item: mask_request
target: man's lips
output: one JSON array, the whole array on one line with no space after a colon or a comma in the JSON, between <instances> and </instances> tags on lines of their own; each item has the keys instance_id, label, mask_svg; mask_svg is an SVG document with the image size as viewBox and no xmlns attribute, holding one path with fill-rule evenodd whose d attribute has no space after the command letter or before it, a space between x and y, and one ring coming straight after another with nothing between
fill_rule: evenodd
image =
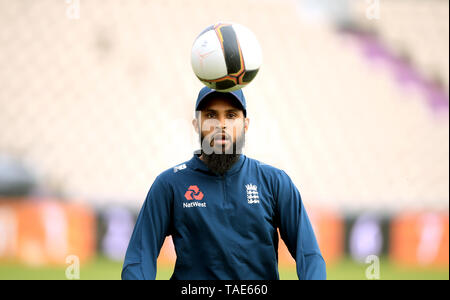
<instances>
[{"instance_id":1,"label":"man's lips","mask_svg":"<svg viewBox=\"0 0 450 300\"><path fill-rule=\"evenodd\" d=\"M224 144L231 140L229 136L225 134L216 134L213 139L213 140L219 144Z\"/></svg>"},{"instance_id":2,"label":"man's lips","mask_svg":"<svg viewBox=\"0 0 450 300\"><path fill-rule=\"evenodd\" d=\"M230 140L230 137L228 135L224 134L217 134L214 136L214 140Z\"/></svg>"}]
</instances>

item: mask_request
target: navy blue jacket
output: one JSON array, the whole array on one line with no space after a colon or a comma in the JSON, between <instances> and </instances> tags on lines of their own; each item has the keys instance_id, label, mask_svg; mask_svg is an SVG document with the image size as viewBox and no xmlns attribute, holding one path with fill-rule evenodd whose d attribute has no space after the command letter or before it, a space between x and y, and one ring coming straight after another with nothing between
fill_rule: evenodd
<instances>
[{"instance_id":1,"label":"navy blue jacket","mask_svg":"<svg viewBox=\"0 0 450 300\"><path fill-rule=\"evenodd\" d=\"M298 279L326 279L325 263L323 259L299 192L289 177L284 171L265 164L241 154L239 160L222 176L215 175L195 154L191 160L165 171L158 176L151 187L139 215L127 250L122 272L122 279L155 279L156 273L157 258L166 236L172 235L177 258L172 279L279 279L278 270L278 239L277 228L290 253L296 259Z\"/></svg>"}]
</instances>

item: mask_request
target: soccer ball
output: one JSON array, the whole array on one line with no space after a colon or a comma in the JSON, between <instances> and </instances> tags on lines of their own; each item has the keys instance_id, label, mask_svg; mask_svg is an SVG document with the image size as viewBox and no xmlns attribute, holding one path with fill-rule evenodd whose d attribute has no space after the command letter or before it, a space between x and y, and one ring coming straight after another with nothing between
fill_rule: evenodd
<instances>
[{"instance_id":1,"label":"soccer ball","mask_svg":"<svg viewBox=\"0 0 450 300\"><path fill-rule=\"evenodd\" d=\"M195 40L192 48L191 57L191 62L194 73L199 79L203 83L210 88L222 92L227 92L236 90L244 87L252 81L258 72L262 62L262 53L261 48L255 36L249 29L242 25L228 22L219 22L204 29Z\"/></svg>"}]
</instances>

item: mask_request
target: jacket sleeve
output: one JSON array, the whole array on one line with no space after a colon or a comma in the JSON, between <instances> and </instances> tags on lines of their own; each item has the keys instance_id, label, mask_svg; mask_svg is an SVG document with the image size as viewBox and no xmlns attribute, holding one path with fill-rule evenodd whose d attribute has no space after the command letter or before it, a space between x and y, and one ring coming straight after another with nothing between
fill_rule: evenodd
<instances>
[{"instance_id":1,"label":"jacket sleeve","mask_svg":"<svg viewBox=\"0 0 450 300\"><path fill-rule=\"evenodd\" d=\"M296 261L298 278L301 280L326 280L326 269L325 262L322 256L312 227L301 199L300 193L288 175L283 171L277 183L277 221L281 237L285 243L289 251Z\"/></svg>"},{"instance_id":2,"label":"jacket sleeve","mask_svg":"<svg viewBox=\"0 0 450 300\"><path fill-rule=\"evenodd\" d=\"M173 199L173 194L170 186L166 183L158 176L149 191L137 219L126 253L121 276L122 280L133 279L155 279L156 275L157 258L169 229L171 216L171 210Z\"/></svg>"}]
</instances>

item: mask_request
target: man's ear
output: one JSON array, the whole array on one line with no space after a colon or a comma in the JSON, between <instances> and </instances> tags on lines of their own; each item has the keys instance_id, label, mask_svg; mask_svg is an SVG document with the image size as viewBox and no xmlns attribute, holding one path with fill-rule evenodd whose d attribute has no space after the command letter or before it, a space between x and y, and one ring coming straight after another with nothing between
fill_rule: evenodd
<instances>
[{"instance_id":1,"label":"man's ear","mask_svg":"<svg viewBox=\"0 0 450 300\"><path fill-rule=\"evenodd\" d=\"M245 118L244 121L244 127L245 133L247 133L250 121L250 120L249 118Z\"/></svg>"},{"instance_id":2,"label":"man's ear","mask_svg":"<svg viewBox=\"0 0 450 300\"><path fill-rule=\"evenodd\" d=\"M194 118L192 121L192 124L197 134L198 133L199 133L198 119Z\"/></svg>"}]
</instances>

